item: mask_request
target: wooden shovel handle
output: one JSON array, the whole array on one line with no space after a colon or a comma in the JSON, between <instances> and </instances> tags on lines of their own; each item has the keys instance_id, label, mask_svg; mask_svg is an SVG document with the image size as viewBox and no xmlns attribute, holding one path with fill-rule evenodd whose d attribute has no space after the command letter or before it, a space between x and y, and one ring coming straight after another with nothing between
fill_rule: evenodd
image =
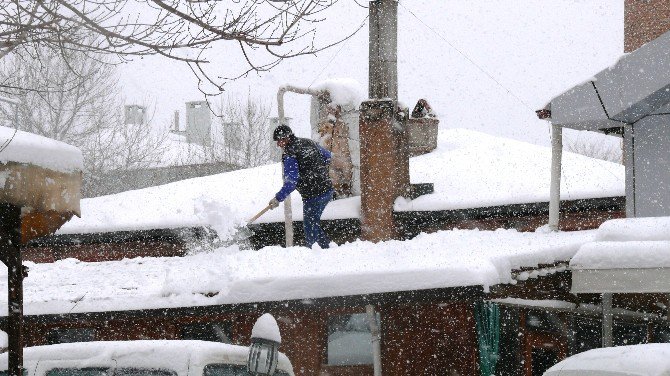
<instances>
[{"instance_id":1,"label":"wooden shovel handle","mask_svg":"<svg viewBox=\"0 0 670 376\"><path fill-rule=\"evenodd\" d=\"M251 224L271 208L271 207L272 206L268 205L254 216L247 221L247 224Z\"/></svg>"}]
</instances>

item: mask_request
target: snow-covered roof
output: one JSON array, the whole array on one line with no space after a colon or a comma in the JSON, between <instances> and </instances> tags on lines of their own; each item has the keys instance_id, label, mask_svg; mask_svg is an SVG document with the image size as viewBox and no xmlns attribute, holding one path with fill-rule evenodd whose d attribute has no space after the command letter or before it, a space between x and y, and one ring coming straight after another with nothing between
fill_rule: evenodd
<instances>
[{"instance_id":1,"label":"snow-covered roof","mask_svg":"<svg viewBox=\"0 0 670 376\"><path fill-rule=\"evenodd\" d=\"M0 126L0 163L5 164L9 162L15 162L25 164L29 164L51 170L69 173L75 171L81 171L83 168L83 159L81 151L76 147L51 139L38 135L2 126Z\"/></svg>"},{"instance_id":2,"label":"snow-covered roof","mask_svg":"<svg viewBox=\"0 0 670 376\"><path fill-rule=\"evenodd\" d=\"M165 167L191 165L207 163L213 162L213 158L202 145L186 142L186 135L177 134L170 132L166 137L164 147L160 159L152 163L151 167Z\"/></svg>"},{"instance_id":3,"label":"snow-covered roof","mask_svg":"<svg viewBox=\"0 0 670 376\"><path fill-rule=\"evenodd\" d=\"M434 183L435 193L423 196L411 201L397 199L395 211L420 211L451 210L525 203L549 202L550 148L543 147L463 129L440 130L437 149L431 153L413 158L409 162L412 183ZM281 186L281 169L279 164L259 167L181 181L161 186L82 200L82 217L71 220L58 233L86 233L208 225L216 229L223 238L263 208ZM571 153L565 153L563 158L562 199L568 200L620 196L624 195L624 166ZM321 218L326 219L358 218L360 214L360 196L330 202ZM283 210L274 210L263 215L258 222L283 222ZM293 192L293 220L302 220L302 204L298 194Z\"/></svg>"},{"instance_id":4,"label":"snow-covered roof","mask_svg":"<svg viewBox=\"0 0 670 376\"><path fill-rule=\"evenodd\" d=\"M603 269L626 268L650 268L665 267L670 268L670 217L649 217L647 218L627 218L611 220L604 223L597 230L595 240L582 246L576 256L572 259L570 266L575 269Z\"/></svg>"},{"instance_id":5,"label":"snow-covered roof","mask_svg":"<svg viewBox=\"0 0 670 376\"><path fill-rule=\"evenodd\" d=\"M581 245L593 239L593 231L553 233L540 232L524 233L513 230L482 231L474 230L454 230L420 235L410 241L391 241L376 243L357 241L325 250L318 249L269 247L256 251L241 251L235 246L183 257L139 258L108 262L86 263L71 259L42 264L26 263L31 270L24 282L24 308L27 315L109 311L299 300L464 286L481 286L486 290L492 285L514 282L512 271L521 267L529 267L569 260ZM6 268L0 265L0 291L7 284ZM6 296L0 296L0 314L6 314Z\"/></svg>"},{"instance_id":6,"label":"snow-covered roof","mask_svg":"<svg viewBox=\"0 0 670 376\"><path fill-rule=\"evenodd\" d=\"M647 344L594 349L574 355L565 359L548 369L544 376L582 376L586 375L597 376L662 376L670 374L670 344Z\"/></svg>"},{"instance_id":7,"label":"snow-covered roof","mask_svg":"<svg viewBox=\"0 0 670 376\"><path fill-rule=\"evenodd\" d=\"M573 292L670 292L670 217L650 217L648 218L631 218L610 220L600 226L593 241L583 245L570 263L573 274Z\"/></svg>"}]
</instances>

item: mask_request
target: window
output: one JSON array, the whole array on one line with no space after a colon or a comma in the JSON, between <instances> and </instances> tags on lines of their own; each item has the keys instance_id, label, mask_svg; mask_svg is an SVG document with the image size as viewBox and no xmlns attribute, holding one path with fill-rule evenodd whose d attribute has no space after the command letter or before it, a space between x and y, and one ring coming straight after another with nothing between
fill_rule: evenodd
<instances>
[{"instance_id":1,"label":"window","mask_svg":"<svg viewBox=\"0 0 670 376\"><path fill-rule=\"evenodd\" d=\"M207 364L204 369L203 376L249 376L246 366L242 365L218 364ZM289 374L283 371L277 370L274 375L281 376L289 376Z\"/></svg>"},{"instance_id":2,"label":"window","mask_svg":"<svg viewBox=\"0 0 670 376\"><path fill-rule=\"evenodd\" d=\"M217 342L228 343L228 344L232 343L232 325L228 322L206 322L204 323L199 323L184 325L182 328L182 339L193 340L200 340Z\"/></svg>"},{"instance_id":3,"label":"window","mask_svg":"<svg viewBox=\"0 0 670 376\"><path fill-rule=\"evenodd\" d=\"M372 344L371 346L372 339L366 312L354 314L329 317L328 326L327 365L365 365L373 363ZM376 317L377 322L381 321L378 313Z\"/></svg>"},{"instance_id":4,"label":"window","mask_svg":"<svg viewBox=\"0 0 670 376\"><path fill-rule=\"evenodd\" d=\"M670 343L670 326L659 325L655 325L653 328L652 333L652 342L655 343Z\"/></svg>"},{"instance_id":5,"label":"window","mask_svg":"<svg viewBox=\"0 0 670 376\"><path fill-rule=\"evenodd\" d=\"M591 349L600 348L602 345L602 323L599 319L581 318L577 318L575 321L575 348L570 350L572 354L583 352Z\"/></svg>"},{"instance_id":6,"label":"window","mask_svg":"<svg viewBox=\"0 0 670 376\"><path fill-rule=\"evenodd\" d=\"M0 376L8 376L9 374L10 373L6 370L2 371L0 371ZM26 369L22 369L22 375L25 376L27 375L27 373Z\"/></svg>"},{"instance_id":7,"label":"window","mask_svg":"<svg viewBox=\"0 0 670 376\"><path fill-rule=\"evenodd\" d=\"M109 369L107 368L54 368L46 371L46 376L107 376Z\"/></svg>"},{"instance_id":8,"label":"window","mask_svg":"<svg viewBox=\"0 0 670 376\"><path fill-rule=\"evenodd\" d=\"M528 330L535 332L560 333L561 331L561 327L560 320L553 314L549 312L545 311L532 310L527 312L526 319L526 326Z\"/></svg>"},{"instance_id":9,"label":"window","mask_svg":"<svg viewBox=\"0 0 670 376\"><path fill-rule=\"evenodd\" d=\"M641 324L622 322L615 322L613 324L613 345L616 346L642 344L647 342L647 324Z\"/></svg>"},{"instance_id":10,"label":"window","mask_svg":"<svg viewBox=\"0 0 670 376\"><path fill-rule=\"evenodd\" d=\"M110 368L55 368L46 372L46 376L110 376ZM113 370L113 376L177 376L175 371L163 369L143 368L118 368Z\"/></svg>"},{"instance_id":11,"label":"window","mask_svg":"<svg viewBox=\"0 0 670 376\"><path fill-rule=\"evenodd\" d=\"M532 376L542 376L546 370L558 362L559 359L556 351L546 349L536 348L532 348L531 358L532 370L531 372Z\"/></svg>"},{"instance_id":12,"label":"window","mask_svg":"<svg viewBox=\"0 0 670 376\"><path fill-rule=\"evenodd\" d=\"M114 376L177 376L177 373L175 371L163 369L141 368L118 368L114 370Z\"/></svg>"},{"instance_id":13,"label":"window","mask_svg":"<svg viewBox=\"0 0 670 376\"><path fill-rule=\"evenodd\" d=\"M95 340L95 330L91 328L69 328L65 329L55 329L50 331L47 335L47 340L48 344L68 343L75 342L89 342Z\"/></svg>"}]
</instances>

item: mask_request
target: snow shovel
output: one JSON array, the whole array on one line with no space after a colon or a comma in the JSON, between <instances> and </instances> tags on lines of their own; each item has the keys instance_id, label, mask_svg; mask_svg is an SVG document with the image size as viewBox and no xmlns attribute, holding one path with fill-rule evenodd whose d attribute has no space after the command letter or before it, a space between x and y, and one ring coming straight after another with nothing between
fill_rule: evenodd
<instances>
[{"instance_id":1,"label":"snow shovel","mask_svg":"<svg viewBox=\"0 0 670 376\"><path fill-rule=\"evenodd\" d=\"M247 221L246 225L243 226L237 229L237 231L233 237L234 242L241 241L245 240L249 238L254 234L252 230L247 227L255 221L260 217L266 212L272 208L268 205Z\"/></svg>"}]
</instances>

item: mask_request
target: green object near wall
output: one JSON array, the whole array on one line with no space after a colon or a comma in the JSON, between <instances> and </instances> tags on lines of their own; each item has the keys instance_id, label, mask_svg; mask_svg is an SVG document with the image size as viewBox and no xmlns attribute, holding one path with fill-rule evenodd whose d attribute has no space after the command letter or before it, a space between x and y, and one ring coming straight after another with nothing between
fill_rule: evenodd
<instances>
[{"instance_id":1,"label":"green object near wall","mask_svg":"<svg viewBox=\"0 0 670 376\"><path fill-rule=\"evenodd\" d=\"M499 355L500 318L499 306L492 302L480 302L475 305L475 316L478 341L479 355L479 367L481 376L488 376L495 375L495 370Z\"/></svg>"}]
</instances>

